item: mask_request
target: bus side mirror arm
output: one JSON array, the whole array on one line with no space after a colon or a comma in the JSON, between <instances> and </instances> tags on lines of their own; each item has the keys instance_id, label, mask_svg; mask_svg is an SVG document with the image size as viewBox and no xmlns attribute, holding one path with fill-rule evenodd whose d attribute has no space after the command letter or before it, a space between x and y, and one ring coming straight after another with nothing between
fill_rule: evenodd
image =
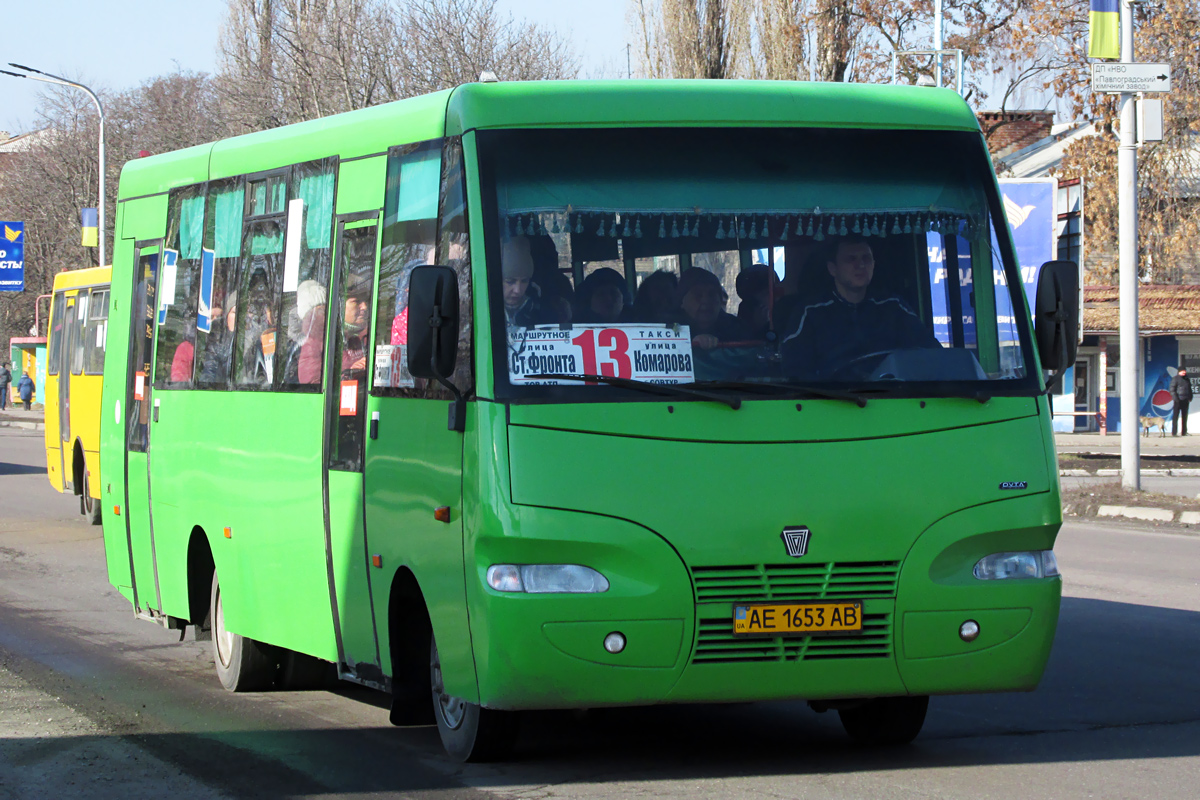
<instances>
[{"instance_id":1,"label":"bus side mirror arm","mask_svg":"<svg viewBox=\"0 0 1200 800\"><path fill-rule=\"evenodd\" d=\"M465 431L466 404L462 393L449 379L455 367L459 330L459 304L457 276L453 269L443 266L419 266L412 271L409 281L409 307L407 337L409 373L415 377L434 379L453 394L448 417L448 429L459 432Z\"/></svg>"}]
</instances>

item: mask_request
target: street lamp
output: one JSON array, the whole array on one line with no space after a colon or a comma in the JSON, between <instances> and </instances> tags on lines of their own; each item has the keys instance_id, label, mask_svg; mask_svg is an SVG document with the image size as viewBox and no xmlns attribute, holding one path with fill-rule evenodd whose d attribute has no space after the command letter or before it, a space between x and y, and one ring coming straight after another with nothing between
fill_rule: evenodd
<instances>
[{"instance_id":1,"label":"street lamp","mask_svg":"<svg viewBox=\"0 0 1200 800\"><path fill-rule=\"evenodd\" d=\"M99 193L98 207L99 227L99 266L106 266L105 223L105 156L104 133L104 112L100 99L90 88L80 83L16 63L9 62L9 66L22 70L29 74L20 74L0 69L0 73L19 78L28 78L37 81L73 87L84 90L91 98L97 107L99 115Z\"/></svg>"}]
</instances>

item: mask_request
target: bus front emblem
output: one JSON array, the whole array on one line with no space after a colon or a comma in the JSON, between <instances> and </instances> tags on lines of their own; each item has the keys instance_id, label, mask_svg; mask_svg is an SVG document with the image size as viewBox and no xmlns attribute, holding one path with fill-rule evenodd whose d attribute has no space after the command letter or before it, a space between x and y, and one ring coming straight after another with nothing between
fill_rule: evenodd
<instances>
[{"instance_id":1,"label":"bus front emblem","mask_svg":"<svg viewBox=\"0 0 1200 800\"><path fill-rule=\"evenodd\" d=\"M781 536L784 542L787 554L791 557L801 557L806 555L810 534L810 529L806 526L790 526L783 529Z\"/></svg>"}]
</instances>

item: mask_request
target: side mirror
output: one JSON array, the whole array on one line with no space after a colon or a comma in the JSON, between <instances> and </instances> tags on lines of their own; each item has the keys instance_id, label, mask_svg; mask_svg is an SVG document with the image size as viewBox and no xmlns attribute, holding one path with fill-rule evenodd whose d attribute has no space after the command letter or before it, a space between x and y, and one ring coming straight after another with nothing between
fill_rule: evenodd
<instances>
[{"instance_id":1,"label":"side mirror","mask_svg":"<svg viewBox=\"0 0 1200 800\"><path fill-rule=\"evenodd\" d=\"M1038 281L1034 311L1034 331L1043 369L1061 371L1074 364L1077 349L1080 319L1078 266L1073 261L1049 261L1042 265Z\"/></svg>"},{"instance_id":2,"label":"side mirror","mask_svg":"<svg viewBox=\"0 0 1200 800\"><path fill-rule=\"evenodd\" d=\"M407 322L408 364L409 371L414 377L431 378L444 382L454 370L457 353L459 329L459 301L457 277L453 269L443 266L419 266L412 270L409 281L409 302Z\"/></svg>"}]
</instances>

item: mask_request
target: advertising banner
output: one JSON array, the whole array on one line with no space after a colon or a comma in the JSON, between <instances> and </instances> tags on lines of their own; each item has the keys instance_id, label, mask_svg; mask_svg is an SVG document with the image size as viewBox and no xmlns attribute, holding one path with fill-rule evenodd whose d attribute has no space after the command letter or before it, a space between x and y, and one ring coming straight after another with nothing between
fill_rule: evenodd
<instances>
[{"instance_id":1,"label":"advertising banner","mask_svg":"<svg viewBox=\"0 0 1200 800\"><path fill-rule=\"evenodd\" d=\"M24 239L23 235L24 227L24 222L0 222L0 277L0 291L24 291L24 262L23 253Z\"/></svg>"},{"instance_id":2,"label":"advertising banner","mask_svg":"<svg viewBox=\"0 0 1200 800\"><path fill-rule=\"evenodd\" d=\"M1022 281L1027 299L1031 302L1036 293L1037 281L1042 263L1057 259L1057 212L1056 208L1057 190L1057 180L1053 178L1037 178L1033 179L1003 179L999 181L1005 213L1014 239Z\"/></svg>"}]
</instances>

